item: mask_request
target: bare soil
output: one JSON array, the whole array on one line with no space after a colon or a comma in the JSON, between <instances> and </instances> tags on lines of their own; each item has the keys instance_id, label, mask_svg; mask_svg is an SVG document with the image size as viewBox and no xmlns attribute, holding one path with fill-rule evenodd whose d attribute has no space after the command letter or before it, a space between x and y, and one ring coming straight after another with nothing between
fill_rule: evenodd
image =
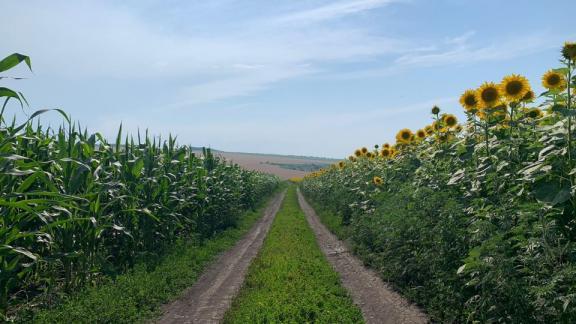
<instances>
[{"instance_id":1,"label":"bare soil","mask_svg":"<svg viewBox=\"0 0 576 324\"><path fill-rule=\"evenodd\" d=\"M194 285L187 290L179 299L163 307L163 314L156 323L219 323L230 306L233 299L238 292L244 280L248 267L260 249L284 197L284 192L275 196L269 203L262 217L253 227L233 248L222 254L207 268Z\"/></svg>"},{"instance_id":2,"label":"bare soil","mask_svg":"<svg viewBox=\"0 0 576 324\"><path fill-rule=\"evenodd\" d=\"M333 267L339 274L343 285L350 293L354 302L361 310L366 323L388 324L405 323L429 323L427 316L417 307L409 302L393 290L373 271L365 267L360 260L351 254L345 243L341 241L322 224L312 207L306 202L302 194L298 190L298 197L300 206L305 213L308 221L316 236L319 246Z\"/></svg>"},{"instance_id":3,"label":"bare soil","mask_svg":"<svg viewBox=\"0 0 576 324\"><path fill-rule=\"evenodd\" d=\"M292 164L326 163L330 164L338 162L334 159L312 158L305 158L293 156L288 156L268 154L244 153L216 151L215 155L223 157L228 160L239 165L245 169L259 171L276 175L284 180L296 177L302 177L308 174L309 172L287 169L281 167L270 163ZM198 150L197 153L201 153Z\"/></svg>"}]
</instances>

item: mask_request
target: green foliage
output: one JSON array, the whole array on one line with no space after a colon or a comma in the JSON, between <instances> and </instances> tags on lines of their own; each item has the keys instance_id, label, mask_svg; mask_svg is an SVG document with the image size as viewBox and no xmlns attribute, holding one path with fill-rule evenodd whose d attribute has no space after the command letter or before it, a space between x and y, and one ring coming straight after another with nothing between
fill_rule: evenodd
<instances>
[{"instance_id":1,"label":"green foliage","mask_svg":"<svg viewBox=\"0 0 576 324\"><path fill-rule=\"evenodd\" d=\"M194 284L198 277L209 262L220 253L233 246L251 227L262 214L264 208L260 208L256 211L251 211L244 214L237 227L228 229L216 235L212 239L203 241L195 240L179 241L172 247L167 250L166 255L157 265L151 265L143 262L139 263L131 270L102 285L79 292L66 299L64 303L52 309L41 311L32 318L25 318L20 320L42 323L134 323L157 315L161 305L172 300L184 290Z\"/></svg>"},{"instance_id":2,"label":"green foliage","mask_svg":"<svg viewBox=\"0 0 576 324\"><path fill-rule=\"evenodd\" d=\"M391 158L360 157L305 178L301 185L303 191L333 225L339 235L349 235L356 252L404 294L424 307L433 320L443 322L576 322L576 198L576 171L573 122L572 85L565 90L544 92L542 106L547 108L548 114L534 118L525 113L531 109L526 103L507 102L506 118L492 118L488 109L483 110L489 117L478 118L468 111L469 121L464 132L454 132L452 139L431 137L396 147L399 151ZM568 60L566 69L556 70L570 80L575 65ZM340 215L339 223L334 223L334 215ZM383 179L380 186L374 178Z\"/></svg>"},{"instance_id":3,"label":"green foliage","mask_svg":"<svg viewBox=\"0 0 576 324\"><path fill-rule=\"evenodd\" d=\"M316 242L315 236L309 227L304 215L298 205L295 187L291 186L271 228L259 255L250 267L244 286L225 318L226 323L358 323L363 322L362 315L340 283L339 277L325 259Z\"/></svg>"},{"instance_id":4,"label":"green foliage","mask_svg":"<svg viewBox=\"0 0 576 324\"><path fill-rule=\"evenodd\" d=\"M190 147L178 146L172 135L166 140L149 136L148 132L135 138L123 135L121 125L114 145L109 144L101 134L89 132L70 120L62 110L55 110L65 116L65 124L56 129L31 124L35 117L50 110L41 110L31 114L28 120L20 125L5 123L2 115L9 99L24 100L22 95L14 91L0 92L0 98L6 98L0 116L0 246L0 313L5 316L9 306L37 299L54 300L63 292L69 293L88 285L95 285L105 277L125 272L139 261L160 256L176 241L191 237L203 240L236 225L243 211L254 208L260 199L267 196L279 184L276 177L242 169L212 155L209 149L201 156L195 156ZM16 54L0 61L0 70L6 70L23 61L30 66L29 58Z\"/></svg>"}]
</instances>

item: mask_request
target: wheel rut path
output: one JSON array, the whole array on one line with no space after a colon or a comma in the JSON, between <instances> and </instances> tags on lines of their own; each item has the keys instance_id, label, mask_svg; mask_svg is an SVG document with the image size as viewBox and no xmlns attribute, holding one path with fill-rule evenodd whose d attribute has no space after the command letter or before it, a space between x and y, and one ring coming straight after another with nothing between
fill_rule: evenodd
<instances>
[{"instance_id":1,"label":"wheel rut path","mask_svg":"<svg viewBox=\"0 0 576 324\"><path fill-rule=\"evenodd\" d=\"M365 267L359 259L352 255L346 245L327 229L321 222L314 210L307 202L298 189L298 199L301 208L304 212L311 228L315 232L318 244L335 271L339 273L343 286L348 290L355 304L360 308L366 323L384 324L407 323L429 323L427 316L417 307L411 304L387 285L381 279L374 271Z\"/></svg>"},{"instance_id":2,"label":"wheel rut path","mask_svg":"<svg viewBox=\"0 0 576 324\"><path fill-rule=\"evenodd\" d=\"M163 315L155 322L160 323L220 323L225 313L229 308L233 299L238 292L243 282L249 266L259 251L285 196L285 191L278 194L270 201L265 209L264 214L250 230L234 247L220 255L203 273L192 287L185 291L179 299L162 307Z\"/></svg>"}]
</instances>

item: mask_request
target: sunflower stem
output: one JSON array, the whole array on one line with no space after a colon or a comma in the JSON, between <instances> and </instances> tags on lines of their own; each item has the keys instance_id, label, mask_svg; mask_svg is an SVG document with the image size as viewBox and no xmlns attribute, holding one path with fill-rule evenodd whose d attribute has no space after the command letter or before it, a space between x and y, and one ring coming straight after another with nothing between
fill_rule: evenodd
<instances>
[{"instance_id":1,"label":"sunflower stem","mask_svg":"<svg viewBox=\"0 0 576 324\"><path fill-rule=\"evenodd\" d=\"M567 59L568 70L567 99L568 121L568 155L569 165L570 171L573 167L572 158L572 124L571 101L571 88L572 66L572 59ZM572 177L571 175L570 180L573 185Z\"/></svg>"},{"instance_id":2,"label":"sunflower stem","mask_svg":"<svg viewBox=\"0 0 576 324\"><path fill-rule=\"evenodd\" d=\"M488 122L487 120L484 124L484 129L485 135L484 133L485 139L485 143L486 147L487 157L490 158L489 138L489 131Z\"/></svg>"}]
</instances>

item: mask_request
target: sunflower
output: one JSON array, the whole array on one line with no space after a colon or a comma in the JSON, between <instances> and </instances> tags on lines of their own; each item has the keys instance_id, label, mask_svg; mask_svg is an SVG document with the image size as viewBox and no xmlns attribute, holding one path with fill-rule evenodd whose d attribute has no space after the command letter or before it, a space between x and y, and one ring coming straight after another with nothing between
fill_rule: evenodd
<instances>
[{"instance_id":1,"label":"sunflower","mask_svg":"<svg viewBox=\"0 0 576 324\"><path fill-rule=\"evenodd\" d=\"M535 95L533 91L531 90L529 90L524 96L522 99L522 101L529 102L533 101L535 99Z\"/></svg>"},{"instance_id":2,"label":"sunflower","mask_svg":"<svg viewBox=\"0 0 576 324\"><path fill-rule=\"evenodd\" d=\"M381 177L375 176L373 179L373 183L377 186L381 186L383 183L383 179Z\"/></svg>"},{"instance_id":3,"label":"sunflower","mask_svg":"<svg viewBox=\"0 0 576 324\"><path fill-rule=\"evenodd\" d=\"M342 169L345 167L345 162L344 161L340 161L338 164L339 168Z\"/></svg>"},{"instance_id":4,"label":"sunflower","mask_svg":"<svg viewBox=\"0 0 576 324\"><path fill-rule=\"evenodd\" d=\"M451 128L457 125L457 118L453 115L451 114L447 114L443 116L442 120L446 126Z\"/></svg>"},{"instance_id":5,"label":"sunflower","mask_svg":"<svg viewBox=\"0 0 576 324\"><path fill-rule=\"evenodd\" d=\"M386 149L382 149L380 153L380 156L384 158L387 158L391 156L391 151L392 150L384 148Z\"/></svg>"},{"instance_id":6,"label":"sunflower","mask_svg":"<svg viewBox=\"0 0 576 324\"><path fill-rule=\"evenodd\" d=\"M479 102L479 108L490 108L494 106L499 102L500 96L500 91L498 85L492 82L486 82L480 86L477 91L477 95Z\"/></svg>"},{"instance_id":7,"label":"sunflower","mask_svg":"<svg viewBox=\"0 0 576 324\"><path fill-rule=\"evenodd\" d=\"M391 147L389 143L386 143L382 145L382 148L385 149L389 149Z\"/></svg>"},{"instance_id":8,"label":"sunflower","mask_svg":"<svg viewBox=\"0 0 576 324\"><path fill-rule=\"evenodd\" d=\"M500 90L503 95L507 99L512 102L521 100L530 89L530 86L528 81L525 77L515 74L504 77L500 85Z\"/></svg>"},{"instance_id":9,"label":"sunflower","mask_svg":"<svg viewBox=\"0 0 576 324\"><path fill-rule=\"evenodd\" d=\"M477 94L476 91L472 90L468 89L470 90L467 90L461 95L460 100L460 104L464 107L466 111L470 111L476 109L478 104Z\"/></svg>"},{"instance_id":10,"label":"sunflower","mask_svg":"<svg viewBox=\"0 0 576 324\"><path fill-rule=\"evenodd\" d=\"M406 144L410 143L411 142L413 138L413 134L411 130L405 128L399 131L396 136L397 143Z\"/></svg>"},{"instance_id":11,"label":"sunflower","mask_svg":"<svg viewBox=\"0 0 576 324\"><path fill-rule=\"evenodd\" d=\"M423 129L419 129L416 133L416 137L421 140L425 138L426 138L427 134L425 130Z\"/></svg>"},{"instance_id":12,"label":"sunflower","mask_svg":"<svg viewBox=\"0 0 576 324\"><path fill-rule=\"evenodd\" d=\"M356 161L356 157L352 155L348 157L348 160L352 162L355 162Z\"/></svg>"},{"instance_id":13,"label":"sunflower","mask_svg":"<svg viewBox=\"0 0 576 324\"><path fill-rule=\"evenodd\" d=\"M424 129L427 135L432 135L434 133L434 129L432 125L428 125L424 127Z\"/></svg>"},{"instance_id":14,"label":"sunflower","mask_svg":"<svg viewBox=\"0 0 576 324\"><path fill-rule=\"evenodd\" d=\"M457 125L454 129L457 133L458 131L458 133L462 131L463 129L462 125Z\"/></svg>"},{"instance_id":15,"label":"sunflower","mask_svg":"<svg viewBox=\"0 0 576 324\"><path fill-rule=\"evenodd\" d=\"M528 110L526 113L526 117L533 119L539 118L543 116L543 114L541 110L537 108L535 108Z\"/></svg>"},{"instance_id":16,"label":"sunflower","mask_svg":"<svg viewBox=\"0 0 576 324\"><path fill-rule=\"evenodd\" d=\"M565 42L564 46L562 50L562 54L566 60L576 60L576 43L574 42Z\"/></svg>"},{"instance_id":17,"label":"sunflower","mask_svg":"<svg viewBox=\"0 0 576 324\"><path fill-rule=\"evenodd\" d=\"M434 121L431 126L434 131L438 131L441 130L441 125L436 121Z\"/></svg>"},{"instance_id":18,"label":"sunflower","mask_svg":"<svg viewBox=\"0 0 576 324\"><path fill-rule=\"evenodd\" d=\"M440 113L440 109L439 107L435 105L431 110L431 113L435 115L439 114Z\"/></svg>"},{"instance_id":19,"label":"sunflower","mask_svg":"<svg viewBox=\"0 0 576 324\"><path fill-rule=\"evenodd\" d=\"M354 153L355 156L357 157L361 157L363 154L361 149L356 149Z\"/></svg>"},{"instance_id":20,"label":"sunflower","mask_svg":"<svg viewBox=\"0 0 576 324\"><path fill-rule=\"evenodd\" d=\"M553 70L550 70L544 74L542 78L542 85L546 88L550 90L557 91L562 91L566 89L567 83L565 77L561 74Z\"/></svg>"},{"instance_id":21,"label":"sunflower","mask_svg":"<svg viewBox=\"0 0 576 324\"><path fill-rule=\"evenodd\" d=\"M454 140L454 135L448 133L444 133L437 136L437 140L442 143L445 143L451 141L453 138Z\"/></svg>"},{"instance_id":22,"label":"sunflower","mask_svg":"<svg viewBox=\"0 0 576 324\"><path fill-rule=\"evenodd\" d=\"M362 154L365 155L368 153L368 149L366 147L362 147L361 150Z\"/></svg>"}]
</instances>

